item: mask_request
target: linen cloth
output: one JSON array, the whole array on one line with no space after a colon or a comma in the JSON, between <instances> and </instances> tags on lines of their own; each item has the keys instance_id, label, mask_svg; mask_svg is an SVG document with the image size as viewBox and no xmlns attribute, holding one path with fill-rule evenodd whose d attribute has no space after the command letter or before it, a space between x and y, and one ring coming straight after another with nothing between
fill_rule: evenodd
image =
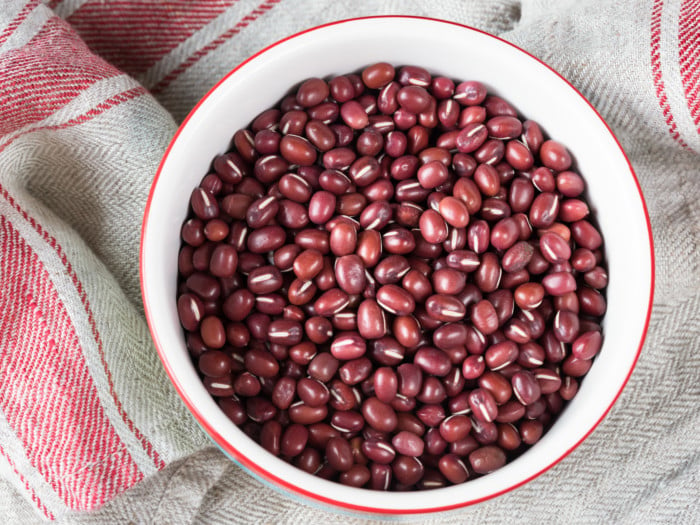
<instances>
[{"instance_id":1,"label":"linen cloth","mask_svg":"<svg viewBox=\"0 0 700 525\"><path fill-rule=\"evenodd\" d=\"M71 523L360 523L370 518L340 515L300 503L254 480L210 445L171 387L149 337L139 293L138 254L141 219L152 177L176 126L216 80L253 53L287 35L328 21L373 14L410 14L454 20L496 34L528 50L567 77L603 115L626 150L643 189L653 225L656 260L656 291L649 333L637 367L618 402L597 430L559 465L517 490L470 508L408 521L435 523L700 523L700 271L698 260L700 232L700 0L443 0L439 1L183 0L5 0L0 7L0 514L8 524L56 520Z\"/></svg>"}]
</instances>

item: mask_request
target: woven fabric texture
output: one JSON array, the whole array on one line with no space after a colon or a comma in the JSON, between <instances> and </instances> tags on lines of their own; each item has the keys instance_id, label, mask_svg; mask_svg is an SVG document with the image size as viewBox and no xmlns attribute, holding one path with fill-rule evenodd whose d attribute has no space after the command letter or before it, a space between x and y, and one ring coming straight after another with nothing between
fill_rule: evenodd
<instances>
[{"instance_id":1,"label":"woven fabric texture","mask_svg":"<svg viewBox=\"0 0 700 525\"><path fill-rule=\"evenodd\" d=\"M521 488L470 508L408 521L427 523L694 523L700 522L700 262L700 1L696 0L440 0L334 2L330 0L5 0L0 7L0 514L8 524L53 520L75 523L364 523L369 519L336 514L306 504L259 483L215 449L180 402L159 361L148 332L139 291L138 258L141 218L157 165L180 121L220 77L258 50L290 34L326 22L363 15L408 14L453 20L496 34L534 54L570 80L602 114L628 154L646 198L654 234L656 265L655 301L648 336L635 371L616 405L595 432L560 464Z\"/></svg>"}]
</instances>

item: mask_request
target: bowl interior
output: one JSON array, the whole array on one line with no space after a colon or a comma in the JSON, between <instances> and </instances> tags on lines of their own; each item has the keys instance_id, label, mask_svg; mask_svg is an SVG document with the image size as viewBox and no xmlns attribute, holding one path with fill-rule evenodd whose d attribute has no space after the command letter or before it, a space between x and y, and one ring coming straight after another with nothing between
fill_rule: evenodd
<instances>
[{"instance_id":1,"label":"bowl interior","mask_svg":"<svg viewBox=\"0 0 700 525\"><path fill-rule=\"evenodd\" d=\"M556 463L587 436L611 407L631 373L644 337L652 289L652 257L647 217L639 188L629 164L613 135L587 101L556 73L531 56L502 40L460 25L433 20L402 17L383 17L335 23L296 35L264 50L226 76L198 105L179 130L165 156L153 186L144 221L141 258L142 286L147 316L159 354L180 395L210 436L225 450L262 477L310 498L350 508L387 512L413 512L445 509L483 500L520 485ZM588 197L604 236L610 279L603 348L573 401L541 441L522 456L496 472L463 485L420 493L382 493L346 487L310 476L264 451L224 416L200 382L187 351L175 307L179 231L187 212L189 195L207 171L212 158L228 148L234 131L246 125L261 111L277 103L290 88L306 78L352 72L380 60L398 65L413 64L457 80L480 80L493 92L505 98L525 117L538 121L547 135L567 145L587 183Z\"/></svg>"}]
</instances>

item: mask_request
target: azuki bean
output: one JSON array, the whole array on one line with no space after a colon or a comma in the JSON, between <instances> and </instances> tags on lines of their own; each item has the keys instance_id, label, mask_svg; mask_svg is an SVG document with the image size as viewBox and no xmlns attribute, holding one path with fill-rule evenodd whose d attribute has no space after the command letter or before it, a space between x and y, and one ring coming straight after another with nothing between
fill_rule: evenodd
<instances>
[{"instance_id":1,"label":"azuki bean","mask_svg":"<svg viewBox=\"0 0 700 525\"><path fill-rule=\"evenodd\" d=\"M534 228L547 228L551 226L557 218L559 211L559 199L555 194L546 192L538 195L534 200L530 209L529 218L531 223Z\"/></svg>"},{"instance_id":2,"label":"azuki bean","mask_svg":"<svg viewBox=\"0 0 700 525\"><path fill-rule=\"evenodd\" d=\"M367 466L359 464L355 464L347 471L340 474L339 481L341 484L356 487L363 487L366 483L370 481L371 475L369 468Z\"/></svg>"},{"instance_id":3,"label":"azuki bean","mask_svg":"<svg viewBox=\"0 0 700 525\"><path fill-rule=\"evenodd\" d=\"M579 196L584 191L585 185L583 180L580 175L572 171L562 171L556 175L556 185L559 192L566 197L574 198Z\"/></svg>"},{"instance_id":4,"label":"azuki bean","mask_svg":"<svg viewBox=\"0 0 700 525\"><path fill-rule=\"evenodd\" d=\"M600 320L607 306L601 290L608 286L600 233L589 218L582 177L570 170L572 157L562 145L546 139L536 122L519 120L514 108L476 82L455 83L419 68L374 64L358 74L306 80L276 108L261 113L247 130L235 132L231 151L219 156L190 199L191 213L181 232L184 245L178 256L178 316L186 332L187 346L210 394L221 398L222 410L267 449L307 471L348 485L397 490L436 488L488 472L536 441L579 387L576 378L587 372L602 343ZM339 469L322 456L332 438L343 440L350 452L347 465ZM304 438L283 446L285 434L294 424L308 433ZM243 405L233 393L249 399Z\"/></svg>"},{"instance_id":5,"label":"azuki bean","mask_svg":"<svg viewBox=\"0 0 700 525\"><path fill-rule=\"evenodd\" d=\"M441 294L436 294L431 296L426 300L425 307L428 315L434 319L445 322L459 321L464 318L466 312L466 308L462 302L457 298L453 296Z\"/></svg>"},{"instance_id":6,"label":"azuki bean","mask_svg":"<svg viewBox=\"0 0 700 525\"><path fill-rule=\"evenodd\" d=\"M448 417L442 421L439 427L439 431L442 438L449 443L453 443L461 440L467 437L471 429L471 421L467 416L456 414Z\"/></svg>"},{"instance_id":7,"label":"azuki bean","mask_svg":"<svg viewBox=\"0 0 700 525\"><path fill-rule=\"evenodd\" d=\"M579 319L578 315L572 312L564 310L560 310L555 314L553 321L553 333L558 340L565 343L571 343L575 340L579 333Z\"/></svg>"},{"instance_id":8,"label":"azuki bean","mask_svg":"<svg viewBox=\"0 0 700 525\"><path fill-rule=\"evenodd\" d=\"M463 228L467 226L469 222L469 214L466 205L458 199L454 197L448 196L441 200L438 207L438 210L440 214L448 224L456 228Z\"/></svg>"},{"instance_id":9,"label":"azuki bean","mask_svg":"<svg viewBox=\"0 0 700 525\"><path fill-rule=\"evenodd\" d=\"M268 352L264 350L252 349L245 353L245 364L246 370L259 377L275 377L279 371L279 364L275 358Z\"/></svg>"},{"instance_id":10,"label":"azuki bean","mask_svg":"<svg viewBox=\"0 0 700 525\"><path fill-rule=\"evenodd\" d=\"M487 96L487 91L484 85L476 81L467 81L459 83L456 87L453 98L458 101L461 105L468 106L474 106L482 104Z\"/></svg>"},{"instance_id":11,"label":"azuki bean","mask_svg":"<svg viewBox=\"0 0 700 525\"><path fill-rule=\"evenodd\" d=\"M333 336L333 327L331 321L325 317L317 316L312 316L305 320L304 328L306 335L310 341L318 345L325 343Z\"/></svg>"},{"instance_id":12,"label":"azuki bean","mask_svg":"<svg viewBox=\"0 0 700 525\"><path fill-rule=\"evenodd\" d=\"M339 376L343 382L349 385L355 385L362 382L369 377L372 371L372 362L364 356L347 362L339 368Z\"/></svg>"},{"instance_id":13,"label":"azuki bean","mask_svg":"<svg viewBox=\"0 0 700 525\"><path fill-rule=\"evenodd\" d=\"M395 451L399 454L407 456L419 457L423 454L424 448L424 443L422 439L414 433L402 430L392 437L392 444Z\"/></svg>"},{"instance_id":14,"label":"azuki bean","mask_svg":"<svg viewBox=\"0 0 700 525\"><path fill-rule=\"evenodd\" d=\"M498 413L496 401L493 396L487 389L477 388L470 393L468 399L469 405L475 417L482 421L489 422L494 420Z\"/></svg>"},{"instance_id":15,"label":"azuki bean","mask_svg":"<svg viewBox=\"0 0 700 525\"><path fill-rule=\"evenodd\" d=\"M303 333L300 323L288 320L277 320L270 323L268 328L267 339L272 343L282 344L288 346L298 344L301 340Z\"/></svg>"},{"instance_id":16,"label":"azuki bean","mask_svg":"<svg viewBox=\"0 0 700 525\"><path fill-rule=\"evenodd\" d=\"M460 458L460 457L454 454L446 454L440 458L438 465L441 474L452 483L457 484L462 483L469 478L469 472L466 466Z\"/></svg>"},{"instance_id":17,"label":"azuki bean","mask_svg":"<svg viewBox=\"0 0 700 525\"><path fill-rule=\"evenodd\" d=\"M499 370L516 361L519 355L519 349L517 344L509 340L506 340L492 345L485 352L484 356L487 366L494 371Z\"/></svg>"},{"instance_id":18,"label":"azuki bean","mask_svg":"<svg viewBox=\"0 0 700 525\"><path fill-rule=\"evenodd\" d=\"M605 313L607 307L605 299L599 291L587 286L583 286L578 289L577 294L581 310L582 313L596 317L601 316Z\"/></svg>"},{"instance_id":19,"label":"azuki bean","mask_svg":"<svg viewBox=\"0 0 700 525\"><path fill-rule=\"evenodd\" d=\"M415 301L412 295L404 289L394 284L388 284L378 288L376 296L376 301L382 308L390 313L397 315L407 315L412 313L415 308Z\"/></svg>"},{"instance_id":20,"label":"azuki bean","mask_svg":"<svg viewBox=\"0 0 700 525\"><path fill-rule=\"evenodd\" d=\"M389 405L382 402L376 397L370 397L363 402L362 407L362 413L368 425L377 430L384 432L391 432L397 427L397 418L394 409Z\"/></svg>"},{"instance_id":21,"label":"azuki bean","mask_svg":"<svg viewBox=\"0 0 700 525\"><path fill-rule=\"evenodd\" d=\"M484 124L480 122L473 122L464 126L456 137L455 145L460 153L472 153L479 149L485 142L488 136L488 130Z\"/></svg>"},{"instance_id":22,"label":"azuki bean","mask_svg":"<svg viewBox=\"0 0 700 525\"><path fill-rule=\"evenodd\" d=\"M470 318L473 324L482 334L489 335L495 332L499 326L498 316L492 303L485 299L482 299L472 306Z\"/></svg>"},{"instance_id":23,"label":"azuki bean","mask_svg":"<svg viewBox=\"0 0 700 525\"><path fill-rule=\"evenodd\" d=\"M336 359L348 361L359 358L365 354L366 350L366 342L360 334L355 332L346 332L337 335L330 347L331 352Z\"/></svg>"},{"instance_id":24,"label":"azuki bean","mask_svg":"<svg viewBox=\"0 0 700 525\"><path fill-rule=\"evenodd\" d=\"M379 439L368 439L362 443L361 449L365 456L374 463L385 465L391 463L396 456L396 452L390 443Z\"/></svg>"},{"instance_id":25,"label":"azuki bean","mask_svg":"<svg viewBox=\"0 0 700 525\"><path fill-rule=\"evenodd\" d=\"M189 293L185 293L178 297L177 303L178 315L181 323L186 330L193 331L198 329L200 321L204 315L204 307L202 302L196 295Z\"/></svg>"},{"instance_id":26,"label":"azuki bean","mask_svg":"<svg viewBox=\"0 0 700 525\"><path fill-rule=\"evenodd\" d=\"M357 311L357 321L359 334L364 338L369 339L377 339L385 335L387 331L387 325L383 310L374 299L366 299L360 305Z\"/></svg>"},{"instance_id":27,"label":"azuki bean","mask_svg":"<svg viewBox=\"0 0 700 525\"><path fill-rule=\"evenodd\" d=\"M448 168L444 163L439 160L432 160L425 163L417 170L417 178L423 188L430 189L436 188L446 182L449 176Z\"/></svg>"},{"instance_id":28,"label":"azuki bean","mask_svg":"<svg viewBox=\"0 0 700 525\"><path fill-rule=\"evenodd\" d=\"M325 419L328 411L326 405L322 405L318 407L311 407L306 405L301 401L291 405L288 412L291 421L303 425L308 425L319 422Z\"/></svg>"},{"instance_id":29,"label":"azuki bean","mask_svg":"<svg viewBox=\"0 0 700 525\"><path fill-rule=\"evenodd\" d=\"M572 163L572 159L569 153L563 145L553 140L548 140L543 142L539 150L539 155L542 162L545 166L559 172L568 170Z\"/></svg>"},{"instance_id":30,"label":"azuki bean","mask_svg":"<svg viewBox=\"0 0 700 525\"><path fill-rule=\"evenodd\" d=\"M584 282L592 288L600 290L606 287L608 283L608 277L607 272L602 266L597 266L584 274Z\"/></svg>"},{"instance_id":31,"label":"azuki bean","mask_svg":"<svg viewBox=\"0 0 700 525\"><path fill-rule=\"evenodd\" d=\"M423 212L419 221L420 232L426 241L432 244L437 244L446 240L448 235L448 228L446 223L442 216L435 210L430 209Z\"/></svg>"},{"instance_id":32,"label":"azuki bean","mask_svg":"<svg viewBox=\"0 0 700 525\"><path fill-rule=\"evenodd\" d=\"M242 372L235 380L233 384L235 392L238 396L250 397L257 396L261 391L261 383L259 379L249 372ZM261 404L260 407L265 408Z\"/></svg>"},{"instance_id":33,"label":"azuki bean","mask_svg":"<svg viewBox=\"0 0 700 525\"><path fill-rule=\"evenodd\" d=\"M223 324L220 318L216 316L210 315L202 319L199 328L201 338L205 345L211 348L222 348L226 342L226 332Z\"/></svg>"},{"instance_id":34,"label":"azuki bean","mask_svg":"<svg viewBox=\"0 0 700 525\"><path fill-rule=\"evenodd\" d=\"M599 351L602 345L602 337L599 331L590 331L582 334L577 337L572 344L572 355L579 359L586 360L592 359Z\"/></svg>"},{"instance_id":35,"label":"azuki bean","mask_svg":"<svg viewBox=\"0 0 700 525\"><path fill-rule=\"evenodd\" d=\"M440 404L424 404L415 412L417 417L427 426L439 426L440 424L446 417L444 407Z\"/></svg>"},{"instance_id":36,"label":"azuki bean","mask_svg":"<svg viewBox=\"0 0 700 525\"><path fill-rule=\"evenodd\" d=\"M561 296L574 291L577 289L577 285L574 275L568 272L554 272L548 274L543 278L542 283L547 293L552 296Z\"/></svg>"},{"instance_id":37,"label":"azuki bean","mask_svg":"<svg viewBox=\"0 0 700 525\"><path fill-rule=\"evenodd\" d=\"M396 480L404 485L409 486L413 485L419 481L424 475L424 466L418 458L410 456L398 456L391 464L394 477Z\"/></svg>"},{"instance_id":38,"label":"azuki bean","mask_svg":"<svg viewBox=\"0 0 700 525\"><path fill-rule=\"evenodd\" d=\"M528 371L523 370L514 374L511 380L514 395L523 405L528 406L540 399L541 391L538 381L535 375Z\"/></svg>"}]
</instances>

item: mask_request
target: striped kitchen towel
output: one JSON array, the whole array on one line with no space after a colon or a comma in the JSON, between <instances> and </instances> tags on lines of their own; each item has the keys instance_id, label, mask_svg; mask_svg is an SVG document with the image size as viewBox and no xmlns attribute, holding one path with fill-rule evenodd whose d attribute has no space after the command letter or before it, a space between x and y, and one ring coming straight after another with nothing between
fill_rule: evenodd
<instances>
[{"instance_id":1,"label":"striped kitchen towel","mask_svg":"<svg viewBox=\"0 0 700 525\"><path fill-rule=\"evenodd\" d=\"M609 416L586 442L554 469L516 491L468 509L429 519L435 523L615 523L696 523L700 521L700 265L700 0L441 0L335 2L331 0L4 0L0 6L0 515L11 524L57 519L88 523L361 522L303 505L263 486L211 448L170 385L152 345L143 313L138 282L138 250L141 220L151 180L177 124L221 76L261 48L292 33L329 21L371 14L408 14L448 19L498 34L541 58L568 78L604 116L628 153L647 200L655 237L658 279L648 340L630 382Z\"/></svg>"}]
</instances>

